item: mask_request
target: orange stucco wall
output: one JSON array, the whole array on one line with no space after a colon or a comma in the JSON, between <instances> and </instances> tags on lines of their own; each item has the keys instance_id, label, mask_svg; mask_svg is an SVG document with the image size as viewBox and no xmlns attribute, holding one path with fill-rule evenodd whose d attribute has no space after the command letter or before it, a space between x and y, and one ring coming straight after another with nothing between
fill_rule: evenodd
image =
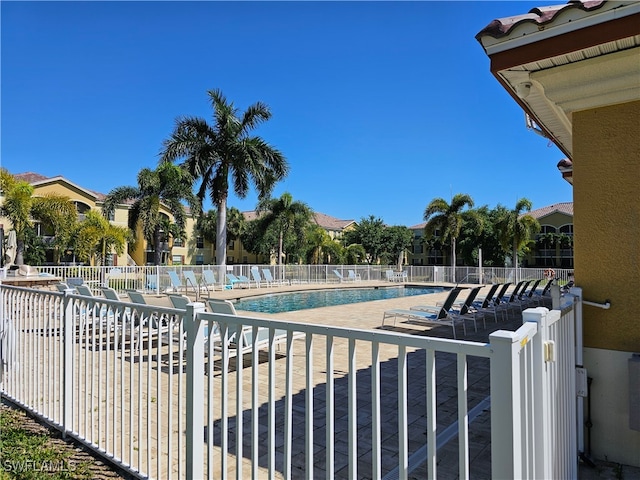
<instances>
[{"instance_id":1,"label":"orange stucco wall","mask_svg":"<svg viewBox=\"0 0 640 480\"><path fill-rule=\"evenodd\" d=\"M576 284L583 288L584 299L596 302L611 300L611 308L606 310L584 305L584 346L623 351L640 351L640 101L573 113L573 149L575 273Z\"/></svg>"}]
</instances>

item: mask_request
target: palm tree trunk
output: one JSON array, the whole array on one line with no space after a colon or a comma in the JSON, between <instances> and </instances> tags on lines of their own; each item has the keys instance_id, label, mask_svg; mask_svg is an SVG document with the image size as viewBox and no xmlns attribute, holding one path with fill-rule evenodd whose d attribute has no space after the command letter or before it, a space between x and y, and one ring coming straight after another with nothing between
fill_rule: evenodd
<instances>
[{"instance_id":1,"label":"palm tree trunk","mask_svg":"<svg viewBox=\"0 0 640 480\"><path fill-rule=\"evenodd\" d=\"M452 282L455 283L456 281L456 238L452 236L451 241L451 246L452 268Z\"/></svg>"},{"instance_id":2,"label":"palm tree trunk","mask_svg":"<svg viewBox=\"0 0 640 480\"><path fill-rule=\"evenodd\" d=\"M160 228L156 226L154 233L154 261L155 265L160 265L161 263L160 239Z\"/></svg>"},{"instance_id":3,"label":"palm tree trunk","mask_svg":"<svg viewBox=\"0 0 640 480\"><path fill-rule=\"evenodd\" d=\"M226 209L227 201L226 197L222 197L219 201L217 206L218 210L217 214L216 233L216 264L221 267L221 275L223 275L227 260L226 255L227 234Z\"/></svg>"}]
</instances>

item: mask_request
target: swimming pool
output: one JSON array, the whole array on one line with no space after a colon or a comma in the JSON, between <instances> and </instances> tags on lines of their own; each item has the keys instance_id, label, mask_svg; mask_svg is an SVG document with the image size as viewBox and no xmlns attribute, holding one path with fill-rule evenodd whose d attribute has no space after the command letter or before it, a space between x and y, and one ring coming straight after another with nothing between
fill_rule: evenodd
<instances>
[{"instance_id":1,"label":"swimming pool","mask_svg":"<svg viewBox=\"0 0 640 480\"><path fill-rule=\"evenodd\" d=\"M440 292L444 291L444 287L385 287L381 288L357 288L316 290L264 295L257 297L241 299L235 303L235 309L255 312L270 313L279 313L314 308L396 298Z\"/></svg>"}]
</instances>

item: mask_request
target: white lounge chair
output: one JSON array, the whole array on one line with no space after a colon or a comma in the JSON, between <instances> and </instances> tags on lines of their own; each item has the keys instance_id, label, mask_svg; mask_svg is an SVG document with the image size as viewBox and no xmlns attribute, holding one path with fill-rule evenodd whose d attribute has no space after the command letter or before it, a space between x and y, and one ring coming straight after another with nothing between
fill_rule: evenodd
<instances>
[{"instance_id":1,"label":"white lounge chair","mask_svg":"<svg viewBox=\"0 0 640 480\"><path fill-rule=\"evenodd\" d=\"M348 270L348 279L355 282L357 281L361 281L361 275L356 273L354 270Z\"/></svg>"},{"instance_id":2,"label":"white lounge chair","mask_svg":"<svg viewBox=\"0 0 640 480\"><path fill-rule=\"evenodd\" d=\"M233 329L227 333L228 339L228 345L233 355L241 355L251 352L254 347L259 349L270 346L270 329L266 327L258 327L254 343L254 328L251 326L243 326L239 340L236 338L237 332ZM228 315L238 315L232 302L227 300L209 299L208 303L210 310L214 313L218 313ZM286 330L275 329L274 334L274 343L277 345L287 341L288 336ZM298 338L304 334L300 332L292 334L292 339Z\"/></svg>"},{"instance_id":3,"label":"white lounge chair","mask_svg":"<svg viewBox=\"0 0 640 480\"><path fill-rule=\"evenodd\" d=\"M258 267L251 267L250 271L254 281L255 282L257 287L259 288L264 285L265 286L269 287L270 286L270 282L268 282L265 278L264 280L260 274Z\"/></svg>"},{"instance_id":4,"label":"white lounge chair","mask_svg":"<svg viewBox=\"0 0 640 480\"><path fill-rule=\"evenodd\" d=\"M273 276L270 269L266 268L265 267L262 271L264 277L266 281L267 281L273 286L277 286L290 285L290 284L289 280L284 279L280 280L276 280Z\"/></svg>"}]
</instances>

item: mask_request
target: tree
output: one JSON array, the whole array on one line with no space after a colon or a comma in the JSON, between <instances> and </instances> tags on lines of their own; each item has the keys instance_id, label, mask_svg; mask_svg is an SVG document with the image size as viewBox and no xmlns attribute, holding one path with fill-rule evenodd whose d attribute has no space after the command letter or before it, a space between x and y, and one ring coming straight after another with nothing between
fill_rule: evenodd
<instances>
[{"instance_id":1,"label":"tree","mask_svg":"<svg viewBox=\"0 0 640 480\"><path fill-rule=\"evenodd\" d=\"M425 236L432 237L438 229L442 237L450 240L451 250L451 258L453 274L453 280L455 283L456 251L456 240L459 236L464 222L464 218L462 212L465 206L473 207L473 200L468 194L457 194L452 198L451 205L441 198L437 198L431 201L426 208L424 213L425 227Z\"/></svg>"},{"instance_id":2,"label":"tree","mask_svg":"<svg viewBox=\"0 0 640 480\"><path fill-rule=\"evenodd\" d=\"M503 209L500 216L497 220L496 227L499 237L500 243L505 252L511 252L513 261L513 266L517 268L519 264L518 259L518 253L526 247L536 233L540 231L540 227L539 223L534 217L522 212L529 212L532 207L532 202L525 198L518 200L513 210Z\"/></svg>"},{"instance_id":3,"label":"tree","mask_svg":"<svg viewBox=\"0 0 640 480\"><path fill-rule=\"evenodd\" d=\"M182 166L197 180L201 181L197 194L202 202L208 192L218 212L216 242L216 262L222 268L226 263L227 227L226 213L230 182L236 195L241 198L245 198L252 183L256 188L259 200L268 198L275 183L286 176L289 168L285 158L281 153L258 136L251 136L250 132L271 117L270 109L265 103L257 102L250 106L239 116L233 103L228 102L220 90L209 90L208 94L214 113L214 124L210 125L203 119L196 117L182 117L177 119L174 130L169 138L164 141L161 161L173 162L179 159L184 159Z\"/></svg>"},{"instance_id":4,"label":"tree","mask_svg":"<svg viewBox=\"0 0 640 480\"><path fill-rule=\"evenodd\" d=\"M31 209L33 202L32 196L34 189L28 182L16 179L5 170L3 168L1 180L3 193L5 197L4 202L0 208L0 215L9 219L16 234L16 256L13 264L20 265L24 263L23 255L26 230L32 228L31 213Z\"/></svg>"},{"instance_id":5,"label":"tree","mask_svg":"<svg viewBox=\"0 0 640 480\"><path fill-rule=\"evenodd\" d=\"M313 224L308 226L308 231L306 236L307 242L307 249L306 260L311 264L322 264L337 263L341 258L343 254L343 247L339 243L332 239L330 235L323 228L316 224Z\"/></svg>"},{"instance_id":6,"label":"tree","mask_svg":"<svg viewBox=\"0 0 640 480\"><path fill-rule=\"evenodd\" d=\"M260 202L257 209L257 213L261 218L261 222L265 230L273 230L277 233L278 243L277 249L278 255L278 264L282 265L285 254L285 240L289 234L294 234L294 237L288 241L290 247L295 248L296 243L299 245L304 244L304 236L308 226L311 222L313 212L304 202L294 201L290 193L285 193L278 199L265 199Z\"/></svg>"},{"instance_id":7,"label":"tree","mask_svg":"<svg viewBox=\"0 0 640 480\"><path fill-rule=\"evenodd\" d=\"M243 238L248 228L248 224L243 214L235 207L231 207L227 209L226 219L227 217L227 241L225 248L229 246L232 241ZM203 238L213 245L216 245L216 228L218 215L216 210L209 210L198 218L196 228ZM240 246L247 248L243 240Z\"/></svg>"},{"instance_id":8,"label":"tree","mask_svg":"<svg viewBox=\"0 0 640 480\"><path fill-rule=\"evenodd\" d=\"M78 223L74 237L75 241L74 248L75 255L78 260L89 263L91 265L101 264L102 265L106 264L106 254L114 251L119 255L123 254L127 242L131 234L129 229L113 225L97 211L90 210L86 212L84 220Z\"/></svg>"},{"instance_id":9,"label":"tree","mask_svg":"<svg viewBox=\"0 0 640 480\"><path fill-rule=\"evenodd\" d=\"M366 253L365 260L369 265L380 261L380 258L384 251L384 236L385 226L382 220L371 215L367 218L362 218L355 228L344 233L342 240L344 245L357 244L361 244Z\"/></svg>"},{"instance_id":10,"label":"tree","mask_svg":"<svg viewBox=\"0 0 640 480\"><path fill-rule=\"evenodd\" d=\"M15 264L21 266L24 262L24 254L27 232L33 228L33 219L40 221L61 236L57 241L58 245L68 239L68 234L77 217L76 207L70 201L68 197L54 194L48 194L41 197L33 197L34 189L28 182L16 179L3 167L0 171L0 186L5 196L4 202L0 208L0 215L9 219L16 234L16 243L17 241Z\"/></svg>"},{"instance_id":11,"label":"tree","mask_svg":"<svg viewBox=\"0 0 640 480\"><path fill-rule=\"evenodd\" d=\"M127 201L133 201L129 211L128 224L132 232L134 243L137 239L139 226L143 236L154 248L154 264L161 264L161 253L159 247L161 239L163 213L160 211L163 206L173 215L176 224L181 230L185 230L186 220L186 214L183 201L187 202L195 216L199 215L201 205L192 190L192 177L184 170L170 163L161 163L155 171L144 167L138 174L137 179L138 183L137 187L128 186L116 187L106 197L103 204L103 215L108 218L115 210L116 206Z\"/></svg>"},{"instance_id":12,"label":"tree","mask_svg":"<svg viewBox=\"0 0 640 480\"><path fill-rule=\"evenodd\" d=\"M50 193L42 196L33 198L31 212L34 219L38 220L46 231L52 232L54 237L53 250L53 259L54 263L59 263L61 254L69 245L73 233L77 226L78 220L76 207L67 196Z\"/></svg>"},{"instance_id":13,"label":"tree","mask_svg":"<svg viewBox=\"0 0 640 480\"><path fill-rule=\"evenodd\" d=\"M390 227L387 227L384 232L384 241L386 250L390 257L397 260L397 271L401 270L405 255L405 253L412 245L414 236L413 231L406 227L402 226L394 226Z\"/></svg>"}]
</instances>

